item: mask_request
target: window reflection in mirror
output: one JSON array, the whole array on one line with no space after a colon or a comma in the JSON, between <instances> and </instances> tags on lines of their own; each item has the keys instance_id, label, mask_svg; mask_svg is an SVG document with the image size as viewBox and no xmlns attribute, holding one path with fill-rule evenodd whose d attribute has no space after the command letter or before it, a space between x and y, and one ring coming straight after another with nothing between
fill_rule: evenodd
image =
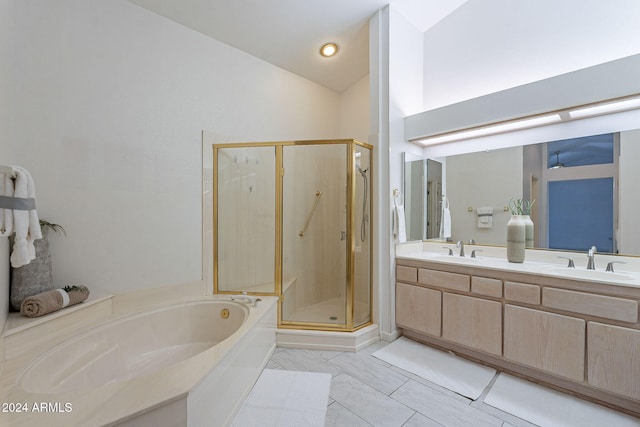
<instances>
[{"instance_id":1,"label":"window reflection in mirror","mask_svg":"<svg viewBox=\"0 0 640 427\"><path fill-rule=\"evenodd\" d=\"M546 248L569 250L582 250L596 245L598 252L616 253L614 221L614 216L617 211L617 202L614 191L618 172L618 134L605 134L550 142L546 144L547 169L544 175L547 183L541 190L547 189L547 195L541 195L547 203L548 221L541 223L541 230L547 232L542 236L547 238Z\"/></svg>"}]
</instances>

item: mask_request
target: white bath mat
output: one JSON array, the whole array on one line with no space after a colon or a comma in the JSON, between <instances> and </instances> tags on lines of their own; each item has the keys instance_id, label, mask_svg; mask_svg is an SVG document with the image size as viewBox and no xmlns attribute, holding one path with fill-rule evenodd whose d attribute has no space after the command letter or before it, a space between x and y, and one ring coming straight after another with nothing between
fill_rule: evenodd
<instances>
[{"instance_id":1,"label":"white bath mat","mask_svg":"<svg viewBox=\"0 0 640 427\"><path fill-rule=\"evenodd\" d=\"M517 378L501 372L484 399L485 403L537 425L545 427L563 426L590 427L612 426L621 427L640 427L640 419L614 411L605 407Z\"/></svg>"},{"instance_id":2,"label":"white bath mat","mask_svg":"<svg viewBox=\"0 0 640 427\"><path fill-rule=\"evenodd\" d=\"M403 337L402 337L373 354L373 356L464 396L475 400L481 395L496 373L494 369L465 360L449 353L432 348Z\"/></svg>"},{"instance_id":3,"label":"white bath mat","mask_svg":"<svg viewBox=\"0 0 640 427\"><path fill-rule=\"evenodd\" d=\"M237 427L271 426L276 427L297 427L301 426L324 427L330 389L331 374L265 369L259 378L231 425Z\"/></svg>"}]
</instances>

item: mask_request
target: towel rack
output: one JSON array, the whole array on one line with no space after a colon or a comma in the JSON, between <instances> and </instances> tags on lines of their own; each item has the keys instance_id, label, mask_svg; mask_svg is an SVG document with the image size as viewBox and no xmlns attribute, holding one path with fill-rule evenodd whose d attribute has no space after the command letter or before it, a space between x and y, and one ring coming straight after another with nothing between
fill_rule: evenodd
<instances>
[{"instance_id":1,"label":"towel rack","mask_svg":"<svg viewBox=\"0 0 640 427\"><path fill-rule=\"evenodd\" d=\"M399 206L397 205L403 205L404 203L404 196L400 190L398 189L394 189L392 193L393 194L394 202L394 206L397 207ZM400 199L400 203L398 203L398 199Z\"/></svg>"},{"instance_id":2,"label":"towel rack","mask_svg":"<svg viewBox=\"0 0 640 427\"><path fill-rule=\"evenodd\" d=\"M35 204L35 198L22 198L11 196L0 195L0 209L23 210L32 210L36 209ZM13 180L14 176L14 169L12 166L4 165L0 165L0 174L9 175Z\"/></svg>"},{"instance_id":3,"label":"towel rack","mask_svg":"<svg viewBox=\"0 0 640 427\"><path fill-rule=\"evenodd\" d=\"M503 206L501 207L495 207L493 208L495 212L503 211L504 212L509 212L509 207L507 206ZM470 206L466 208L470 214L476 210L476 208Z\"/></svg>"},{"instance_id":4,"label":"towel rack","mask_svg":"<svg viewBox=\"0 0 640 427\"><path fill-rule=\"evenodd\" d=\"M12 166L4 165L0 165L0 174L14 175L13 174L14 171Z\"/></svg>"},{"instance_id":5,"label":"towel rack","mask_svg":"<svg viewBox=\"0 0 640 427\"><path fill-rule=\"evenodd\" d=\"M321 197L322 193L320 190L315 193L316 199L312 208L308 216L304 226L302 230L299 233L299 237L303 237L315 212Z\"/></svg>"}]
</instances>

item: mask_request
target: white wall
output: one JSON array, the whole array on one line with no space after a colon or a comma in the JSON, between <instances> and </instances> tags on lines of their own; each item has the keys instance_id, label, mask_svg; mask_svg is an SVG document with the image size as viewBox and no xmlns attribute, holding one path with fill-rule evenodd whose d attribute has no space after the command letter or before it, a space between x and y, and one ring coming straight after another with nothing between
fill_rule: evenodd
<instances>
[{"instance_id":1,"label":"white wall","mask_svg":"<svg viewBox=\"0 0 640 427\"><path fill-rule=\"evenodd\" d=\"M351 139L355 139L361 142L369 142L369 93L370 85L369 76L367 75L354 84L353 86L340 94L339 107L339 138Z\"/></svg>"},{"instance_id":2,"label":"white wall","mask_svg":"<svg viewBox=\"0 0 640 427\"><path fill-rule=\"evenodd\" d=\"M11 122L10 117L10 109L11 102L10 97L11 83L10 85L9 62L7 59L11 58L11 52L9 43L10 15L10 8L8 2L0 2L0 58L5 58L5 60L0 60L0 164L10 164L9 126ZM4 326L9 308L9 246L8 238L4 237L0 237L0 333Z\"/></svg>"},{"instance_id":3,"label":"white wall","mask_svg":"<svg viewBox=\"0 0 640 427\"><path fill-rule=\"evenodd\" d=\"M560 2L553 0L522 1L500 0L469 0L450 15L424 33L424 109L427 110L583 68L638 53L640 46L637 41L640 36L640 2L633 0L617 0L614 5L606 0L564 0Z\"/></svg>"},{"instance_id":4,"label":"white wall","mask_svg":"<svg viewBox=\"0 0 640 427\"><path fill-rule=\"evenodd\" d=\"M333 92L122 0L55 1L8 0L11 26L10 30L16 51L14 58L2 57L2 61L11 61L15 124L10 134L12 162L28 167L37 183L39 216L64 225L69 236L51 238L55 285L84 282L96 295L199 280L202 275L201 190L201 131L207 128L219 142L267 140L333 138L338 132L339 96Z\"/></svg>"},{"instance_id":5,"label":"white wall","mask_svg":"<svg viewBox=\"0 0 640 427\"><path fill-rule=\"evenodd\" d=\"M10 83L10 61L7 59L12 57L12 52L10 44L10 37L9 33L11 28L9 3L4 1L0 3L0 57L6 59L0 61L0 164L6 164L6 160L9 156L9 127L11 122L10 117L11 93L12 87Z\"/></svg>"},{"instance_id":6,"label":"white wall","mask_svg":"<svg viewBox=\"0 0 640 427\"><path fill-rule=\"evenodd\" d=\"M395 243L391 230L391 211L393 204L392 190L402 188L402 151L421 152L418 147L404 142L404 116L417 112L421 108L422 60L420 53L422 44L422 33L414 27L392 5L380 11L370 22L371 63L370 68L372 87L371 105L372 111L371 133L376 139L377 178L375 188L375 200L376 208L374 212L377 224L376 255L374 259L375 270L374 274L377 287L377 320L380 325L382 338L389 340L394 338L397 332L395 325Z\"/></svg>"}]
</instances>

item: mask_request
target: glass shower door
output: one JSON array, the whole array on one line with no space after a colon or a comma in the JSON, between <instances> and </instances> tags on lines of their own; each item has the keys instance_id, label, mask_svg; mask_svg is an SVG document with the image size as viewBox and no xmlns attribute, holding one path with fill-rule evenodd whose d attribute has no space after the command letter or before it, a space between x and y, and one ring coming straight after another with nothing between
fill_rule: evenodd
<instances>
[{"instance_id":1,"label":"glass shower door","mask_svg":"<svg viewBox=\"0 0 640 427\"><path fill-rule=\"evenodd\" d=\"M371 150L365 146L355 145L353 181L355 198L352 208L354 219L354 247L352 263L354 267L353 278L353 326L357 327L371 321L371 254L372 250L371 207L372 183Z\"/></svg>"},{"instance_id":2,"label":"glass shower door","mask_svg":"<svg viewBox=\"0 0 640 427\"><path fill-rule=\"evenodd\" d=\"M347 208L347 144L333 144L301 145L283 146L283 192L282 225L283 232L282 249L282 324L306 324L312 326L327 325L335 327L345 327L347 320Z\"/></svg>"},{"instance_id":3,"label":"glass shower door","mask_svg":"<svg viewBox=\"0 0 640 427\"><path fill-rule=\"evenodd\" d=\"M276 292L275 268L276 250L276 148L272 146L255 146L251 147L227 147L214 150L214 163L216 170L214 185L214 232L216 236L214 240L214 270L215 292L221 292L271 294Z\"/></svg>"}]
</instances>

